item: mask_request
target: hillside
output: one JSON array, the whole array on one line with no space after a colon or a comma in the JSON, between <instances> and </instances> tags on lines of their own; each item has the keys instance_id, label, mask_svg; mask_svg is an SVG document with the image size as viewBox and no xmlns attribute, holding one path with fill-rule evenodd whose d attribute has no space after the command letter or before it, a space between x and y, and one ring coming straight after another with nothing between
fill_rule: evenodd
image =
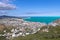
<instances>
[{"instance_id":1,"label":"hillside","mask_svg":"<svg viewBox=\"0 0 60 40\"><path fill-rule=\"evenodd\" d=\"M13 18L9 17L5 16L7 17L2 17L0 20L0 37L11 40L60 40L60 25L59 27L60 22L59 24L60 19L59 21L57 20L47 25L48 24L37 22L29 22L25 21L21 18L19 18L11 17ZM0 38L2 40L4 39L2 39ZM56 25L57 24L59 25Z\"/></svg>"},{"instance_id":2,"label":"hillside","mask_svg":"<svg viewBox=\"0 0 60 40\"><path fill-rule=\"evenodd\" d=\"M22 18L9 17L5 16L0 19L0 30L2 30L2 32L0 31L1 33L0 34L1 36L6 36L7 39L10 39L11 36L13 39L14 37L19 37L19 36L26 36L26 35L33 34L40 30L40 28L47 25L45 23L39 23L39 22L28 22L28 21L24 21ZM2 34L2 35L1 34Z\"/></svg>"},{"instance_id":3,"label":"hillside","mask_svg":"<svg viewBox=\"0 0 60 40\"><path fill-rule=\"evenodd\" d=\"M3 31L5 27L3 26L5 25L0 24L0 31Z\"/></svg>"}]
</instances>

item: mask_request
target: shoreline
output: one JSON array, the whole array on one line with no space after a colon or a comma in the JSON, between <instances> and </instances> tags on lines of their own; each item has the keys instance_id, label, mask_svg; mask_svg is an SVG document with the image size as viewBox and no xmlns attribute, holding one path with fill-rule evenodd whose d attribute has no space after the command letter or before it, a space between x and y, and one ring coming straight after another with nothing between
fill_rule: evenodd
<instances>
[{"instance_id":1,"label":"shoreline","mask_svg":"<svg viewBox=\"0 0 60 40\"><path fill-rule=\"evenodd\" d=\"M30 34L35 34L37 31L40 31L40 28L45 27L45 26L48 27L50 25L54 27L57 25L57 23L54 23L52 22L52 24L46 24L46 23L42 23L42 22L29 22L29 21L26 21L22 19L18 19L18 18L6 18L6 19L0 19L0 24L4 24L4 26L8 28L8 30L5 30L3 31L4 33L2 36L7 36L8 37L9 36L9 37L13 37L14 38L14 37L18 37L18 36L25 36ZM45 31L45 32L48 32L48 29L45 29L41 31ZM10 27L12 27L11 29L9 29ZM10 30L10 32L8 30ZM5 34L6 32L7 34ZM12 32L10 33L10 32ZM8 32L7 32L8 31ZM16 34L17 33L17 34Z\"/></svg>"}]
</instances>

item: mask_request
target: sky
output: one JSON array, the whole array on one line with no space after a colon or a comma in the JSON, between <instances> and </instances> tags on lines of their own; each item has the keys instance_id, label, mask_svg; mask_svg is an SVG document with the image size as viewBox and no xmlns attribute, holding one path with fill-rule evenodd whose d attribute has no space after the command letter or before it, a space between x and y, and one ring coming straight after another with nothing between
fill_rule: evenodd
<instances>
[{"instance_id":1,"label":"sky","mask_svg":"<svg viewBox=\"0 0 60 40\"><path fill-rule=\"evenodd\" d=\"M4 15L3 14L5 15L16 16L60 16L60 0L8 0L4 1L6 0L1 0L0 3L0 15Z\"/></svg>"}]
</instances>

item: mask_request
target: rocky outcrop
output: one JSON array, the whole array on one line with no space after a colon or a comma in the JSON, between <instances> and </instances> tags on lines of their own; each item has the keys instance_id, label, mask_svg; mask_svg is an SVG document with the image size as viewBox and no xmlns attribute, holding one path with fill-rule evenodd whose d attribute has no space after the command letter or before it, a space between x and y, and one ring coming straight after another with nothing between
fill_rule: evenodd
<instances>
[{"instance_id":1,"label":"rocky outcrop","mask_svg":"<svg viewBox=\"0 0 60 40\"><path fill-rule=\"evenodd\" d=\"M58 19L53 22L54 23L60 23L60 19Z\"/></svg>"},{"instance_id":2,"label":"rocky outcrop","mask_svg":"<svg viewBox=\"0 0 60 40\"><path fill-rule=\"evenodd\" d=\"M60 26L60 19L58 19L48 24L50 26Z\"/></svg>"}]
</instances>

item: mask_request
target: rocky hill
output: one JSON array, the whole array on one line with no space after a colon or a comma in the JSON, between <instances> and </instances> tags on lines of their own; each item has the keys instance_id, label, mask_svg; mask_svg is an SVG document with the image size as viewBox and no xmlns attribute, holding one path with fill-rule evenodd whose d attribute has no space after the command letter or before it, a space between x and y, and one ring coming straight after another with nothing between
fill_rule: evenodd
<instances>
[{"instance_id":1,"label":"rocky hill","mask_svg":"<svg viewBox=\"0 0 60 40\"><path fill-rule=\"evenodd\" d=\"M54 21L48 24L48 25L55 26L60 26L60 19L58 19Z\"/></svg>"}]
</instances>

